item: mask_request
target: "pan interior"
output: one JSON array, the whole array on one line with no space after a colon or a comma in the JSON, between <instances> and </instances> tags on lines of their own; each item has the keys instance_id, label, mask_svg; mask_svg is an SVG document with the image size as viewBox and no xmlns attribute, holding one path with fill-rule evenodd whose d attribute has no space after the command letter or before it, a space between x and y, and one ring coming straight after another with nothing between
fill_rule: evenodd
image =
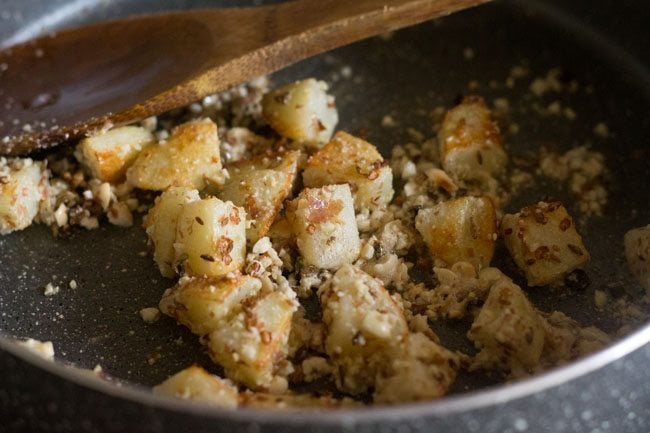
<instances>
[{"instance_id":1,"label":"pan interior","mask_svg":"<svg viewBox=\"0 0 650 433\"><path fill-rule=\"evenodd\" d=\"M502 1L395 33L392 37L370 39L300 63L272 76L274 85L311 75L328 81L337 99L340 117L339 129L362 132L389 157L391 146L414 140L409 128L429 137L433 135L431 111L440 106L448 107L463 94L478 93L493 105L497 99L507 99L509 108L503 124L518 126L518 133L504 133L509 156L534 163L542 146L560 152L585 144L606 155L608 200L604 216L585 218L580 230L593 259L587 269L590 284L584 289L534 288L527 291L536 306L545 312L557 309L586 325L593 324L612 334L630 319L610 303L603 311L595 308L594 290L604 290L612 300L626 295L638 299L642 291L628 273L623 254L623 235L629 229L650 223L650 189L646 188L650 162L646 140L650 133L650 119L643 111L650 101L650 79L633 66L623 65L596 41L559 22L567 17L545 13L545 7ZM204 354L195 337L168 318L146 325L137 314L141 308L155 306L171 281L162 278L148 255L145 234L138 221L133 228L127 230L104 224L97 231L75 231L68 239L54 239L47 227L37 226L0 238L0 335L12 338L34 338L53 341L58 360L88 369L98 364L115 377L148 387L194 362L218 371ZM83 13L42 22L53 27L165 7L164 2L142 1L87 2ZM542 179L516 196L505 210L512 211L550 195L561 199L573 215L580 216L574 196L558 183ZM561 70L560 79L566 84L576 81L578 90L534 95L530 90L531 82L556 68ZM434 328L448 347L470 350L463 335L468 324ZM480 375L463 375L454 392L466 392L493 384L497 378ZM556 102L575 113L575 120L548 114L548 107ZM507 80L514 66L523 66L531 72L509 86ZM381 127L382 119L387 113L400 121L397 128ZM44 297L43 289L48 282L62 287L56 296ZM497 265L523 284L507 260ZM594 133L595 126L604 122L610 132L606 138ZM632 323L632 329L644 323L640 320ZM68 285L72 279L78 284L74 289ZM212 2L196 2L200 7Z\"/></svg>"}]
</instances>

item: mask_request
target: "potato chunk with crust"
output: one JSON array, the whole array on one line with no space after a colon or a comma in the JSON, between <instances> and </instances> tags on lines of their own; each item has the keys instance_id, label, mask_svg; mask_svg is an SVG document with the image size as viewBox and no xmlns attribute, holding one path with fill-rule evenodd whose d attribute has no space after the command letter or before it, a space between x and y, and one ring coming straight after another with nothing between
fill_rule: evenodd
<instances>
[{"instance_id":1,"label":"potato chunk with crust","mask_svg":"<svg viewBox=\"0 0 650 433\"><path fill-rule=\"evenodd\" d=\"M524 271L529 285L538 286L559 282L572 271L585 265L591 257L583 244L581 237L578 233L572 219L560 202L540 202L534 205L526 207L516 214L505 214L502 220L501 227L506 246L518 267Z\"/></svg>"},{"instance_id":2,"label":"potato chunk with crust","mask_svg":"<svg viewBox=\"0 0 650 433\"><path fill-rule=\"evenodd\" d=\"M141 127L131 126L125 126L113 129L98 135L86 138L79 143L77 150L82 163L94 177L106 182L114 183L122 180L128 168L137 157L140 151L155 140L151 132Z\"/></svg>"},{"instance_id":3,"label":"potato chunk with crust","mask_svg":"<svg viewBox=\"0 0 650 433\"><path fill-rule=\"evenodd\" d=\"M360 240L355 217L353 202L349 186L345 185L331 185L313 189L306 188L288 205L287 216L295 236L304 264L327 269L336 269L345 264L350 263L358 257L360 249Z\"/></svg>"},{"instance_id":4,"label":"potato chunk with crust","mask_svg":"<svg viewBox=\"0 0 650 433\"><path fill-rule=\"evenodd\" d=\"M507 163L507 156L502 146L500 132L496 123L492 120L490 112L482 98L473 96L464 98L462 103L448 111L443 120L439 134L440 152L442 165L445 171L451 174L458 179L473 180L500 174L504 169Z\"/></svg>"},{"instance_id":5,"label":"potato chunk with crust","mask_svg":"<svg viewBox=\"0 0 650 433\"><path fill-rule=\"evenodd\" d=\"M171 187L156 198L155 203L143 220L144 227L153 245L154 251L154 260L158 266L162 275L168 278L173 278L175 274L173 263L175 258L174 247L178 217L184 205L191 202L200 200L199 194L197 190L181 187Z\"/></svg>"},{"instance_id":6,"label":"potato chunk with crust","mask_svg":"<svg viewBox=\"0 0 650 433\"><path fill-rule=\"evenodd\" d=\"M646 290L650 295L650 225L631 230L626 233L624 238L625 250L625 255L630 269L632 273Z\"/></svg>"},{"instance_id":7,"label":"potato chunk with crust","mask_svg":"<svg viewBox=\"0 0 650 433\"><path fill-rule=\"evenodd\" d=\"M493 255L497 233L495 208L490 198L484 197L472 197L468 196L458 198L440 203L429 209L420 210L415 220L415 224L431 253L437 261L443 261L442 265L450 266L457 262L463 261L471 263L478 268L488 267Z\"/></svg>"},{"instance_id":8,"label":"potato chunk with crust","mask_svg":"<svg viewBox=\"0 0 650 433\"><path fill-rule=\"evenodd\" d=\"M29 158L23 159L14 159L7 162L4 158L0 158L0 235L23 229L30 225L38 213L40 203L47 193L45 186L47 179L47 174L42 163L33 161Z\"/></svg>"},{"instance_id":9,"label":"potato chunk with crust","mask_svg":"<svg viewBox=\"0 0 650 433\"><path fill-rule=\"evenodd\" d=\"M251 227L247 229L247 237L251 244L266 235L282 207L284 201L292 190L297 173L297 167L300 151L292 151L282 155L262 155L250 160L240 161L228 166L229 178L222 187L218 197L224 200L229 200L245 209L247 217L252 221Z\"/></svg>"},{"instance_id":10,"label":"potato chunk with crust","mask_svg":"<svg viewBox=\"0 0 650 433\"><path fill-rule=\"evenodd\" d=\"M408 327L401 307L390 295L380 281L351 265L343 265L331 279L320 288L318 294L323 310L323 320L326 330L325 350L335 367L334 376L339 390L353 394L360 394L373 387L378 373L390 369L391 360L402 350L399 349L409 334Z\"/></svg>"},{"instance_id":11,"label":"potato chunk with crust","mask_svg":"<svg viewBox=\"0 0 650 433\"><path fill-rule=\"evenodd\" d=\"M229 202L224 202L216 198L210 198L191 202L184 205L178 217L174 247L175 255L175 263L182 266L186 275L218 277L238 270L243 267L246 252L245 221L246 215L245 211Z\"/></svg>"},{"instance_id":12,"label":"potato chunk with crust","mask_svg":"<svg viewBox=\"0 0 650 433\"><path fill-rule=\"evenodd\" d=\"M292 83L276 89L264 95L262 102L263 116L280 135L295 140L317 145L329 140L338 121L338 116L333 97L327 93L327 83L310 78Z\"/></svg>"},{"instance_id":13,"label":"potato chunk with crust","mask_svg":"<svg viewBox=\"0 0 650 433\"><path fill-rule=\"evenodd\" d=\"M410 333L404 345L404 351L392 361L388 374L378 376L372 400L376 403L395 403L428 400L438 398L446 394L449 388L456 378L457 371L465 358L446 349L421 333Z\"/></svg>"},{"instance_id":14,"label":"potato chunk with crust","mask_svg":"<svg viewBox=\"0 0 650 433\"><path fill-rule=\"evenodd\" d=\"M387 165L375 146L361 139L340 130L325 146L309 158L303 174L304 185L308 187L319 187L332 184L349 183L353 195L356 210L386 206L393 197L394 191L392 185L393 178L391 168Z\"/></svg>"},{"instance_id":15,"label":"potato chunk with crust","mask_svg":"<svg viewBox=\"0 0 650 433\"><path fill-rule=\"evenodd\" d=\"M293 313L298 308L293 291L271 291L263 289L261 281L253 277L235 274L232 278L183 277L175 287L165 292L160 303L161 311L187 326L195 333L204 337L211 357L215 362L223 366L228 377L253 389L268 388L274 380L278 363L286 358L288 351L288 341Z\"/></svg>"},{"instance_id":16,"label":"potato chunk with crust","mask_svg":"<svg viewBox=\"0 0 650 433\"><path fill-rule=\"evenodd\" d=\"M253 389L269 388L274 379L278 362L286 358L288 351L288 342L293 314L297 308L297 302L285 292L267 292L261 291L256 295L245 299L231 313L227 321L222 322L217 329L210 334L208 344L210 357L223 366L228 377Z\"/></svg>"},{"instance_id":17,"label":"potato chunk with crust","mask_svg":"<svg viewBox=\"0 0 650 433\"><path fill-rule=\"evenodd\" d=\"M227 320L233 310L238 308L242 301L256 295L263 285L257 278L243 275L237 275L232 278L183 277L179 280L178 284L164 293L159 306L162 312L172 317L178 322L186 326L194 333L201 336L207 335L217 329L223 321Z\"/></svg>"},{"instance_id":18,"label":"potato chunk with crust","mask_svg":"<svg viewBox=\"0 0 650 433\"><path fill-rule=\"evenodd\" d=\"M163 190L171 186L183 186L200 190L210 183L219 184L223 182L223 174L220 156L220 145L216 124L208 119L202 119L185 123L174 128L168 140L148 147L142 151L127 172L127 181L138 188L148 190Z\"/></svg>"},{"instance_id":19,"label":"potato chunk with crust","mask_svg":"<svg viewBox=\"0 0 650 433\"><path fill-rule=\"evenodd\" d=\"M520 287L507 278L501 278L492 285L487 299L471 327L468 336L480 350L473 361L471 369L482 369L499 368L516 374L521 371L530 372L538 366L545 342L545 333L543 321Z\"/></svg>"},{"instance_id":20,"label":"potato chunk with crust","mask_svg":"<svg viewBox=\"0 0 650 433\"><path fill-rule=\"evenodd\" d=\"M233 408L237 407L238 403L239 393L236 387L230 381L211 374L202 368L197 366L191 366L173 375L160 384L153 387L154 394L164 395L168 395L183 399L198 401L208 404L221 407Z\"/></svg>"}]
</instances>

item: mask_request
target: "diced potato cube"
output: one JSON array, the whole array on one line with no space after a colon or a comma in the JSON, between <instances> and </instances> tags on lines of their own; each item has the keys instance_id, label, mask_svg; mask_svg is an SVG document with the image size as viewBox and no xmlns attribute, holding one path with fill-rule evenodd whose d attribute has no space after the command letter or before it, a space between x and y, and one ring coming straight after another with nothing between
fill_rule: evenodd
<instances>
[{"instance_id":1,"label":"diced potato cube","mask_svg":"<svg viewBox=\"0 0 650 433\"><path fill-rule=\"evenodd\" d=\"M571 218L562 204L558 202L541 202L525 208L518 213L504 215L501 226L506 246L518 267L524 271L529 285L534 286L539 286L561 281L570 272L585 265L591 258L579 235Z\"/></svg>"},{"instance_id":2,"label":"diced potato cube","mask_svg":"<svg viewBox=\"0 0 650 433\"><path fill-rule=\"evenodd\" d=\"M643 287L650 293L650 225L631 230L626 233L624 238L625 250L625 255L630 269L632 273Z\"/></svg>"},{"instance_id":3,"label":"diced potato cube","mask_svg":"<svg viewBox=\"0 0 650 433\"><path fill-rule=\"evenodd\" d=\"M262 284L257 278L241 275L231 278L184 277L179 280L178 284L164 293L159 306L162 312L172 317L178 322L186 326L194 333L201 336L208 335L219 327L221 323L226 321L238 310L241 303L246 299L254 297L260 291Z\"/></svg>"},{"instance_id":4,"label":"diced potato cube","mask_svg":"<svg viewBox=\"0 0 650 433\"><path fill-rule=\"evenodd\" d=\"M238 404L239 393L236 387L230 381L211 374L202 368L197 366L192 366L177 373L158 385L153 387L154 394L164 395L168 395L183 399L187 399L221 407L236 408Z\"/></svg>"},{"instance_id":5,"label":"diced potato cube","mask_svg":"<svg viewBox=\"0 0 650 433\"><path fill-rule=\"evenodd\" d=\"M269 388L273 381L277 364L286 358L293 314L297 308L297 302L283 291L261 293L243 300L232 312L228 320L221 323L209 336L208 346L211 358L223 366L228 377L253 389Z\"/></svg>"},{"instance_id":6,"label":"diced potato cube","mask_svg":"<svg viewBox=\"0 0 650 433\"><path fill-rule=\"evenodd\" d=\"M334 276L320 288L318 293L323 310L323 319L326 329L325 349L335 367L334 374L338 390L353 394L361 394L374 386L376 375L390 368L392 359L401 352L400 348L408 335L408 328L402 309L389 294L380 281L351 265L345 265L338 270Z\"/></svg>"},{"instance_id":7,"label":"diced potato cube","mask_svg":"<svg viewBox=\"0 0 650 433\"><path fill-rule=\"evenodd\" d=\"M223 366L228 377L253 389L268 388L274 380L277 364L286 358L293 314L298 305L289 292L263 290L261 281L253 277L236 274L232 277L221 278L187 277L181 278L177 286L165 292L160 303L160 308L162 312L172 317L206 339L210 355L214 361Z\"/></svg>"},{"instance_id":8,"label":"diced potato cube","mask_svg":"<svg viewBox=\"0 0 650 433\"><path fill-rule=\"evenodd\" d=\"M38 213L40 202L44 199L46 192L47 173L41 163L28 159L15 159L6 164L4 159L0 160L0 235L23 229L30 225Z\"/></svg>"},{"instance_id":9,"label":"diced potato cube","mask_svg":"<svg viewBox=\"0 0 650 433\"><path fill-rule=\"evenodd\" d=\"M352 191L356 210L386 206L393 197L394 191L392 185L393 177L391 167L387 165L375 146L361 139L340 130L329 142L309 159L303 174L304 185L308 187L319 187L332 184L348 183Z\"/></svg>"},{"instance_id":10,"label":"diced potato cube","mask_svg":"<svg viewBox=\"0 0 650 433\"><path fill-rule=\"evenodd\" d=\"M359 256L360 246L360 240L355 217L353 202L349 185L330 185L315 189L305 188L296 199L288 204L287 215L297 242L304 264L327 269L336 269L345 264L353 262Z\"/></svg>"},{"instance_id":11,"label":"diced potato cube","mask_svg":"<svg viewBox=\"0 0 650 433\"><path fill-rule=\"evenodd\" d=\"M136 158L143 148L155 140L151 132L141 127L131 126L125 126L112 129L104 133L81 140L77 148L82 163L88 170L93 177L105 182L115 183L123 178L127 169Z\"/></svg>"},{"instance_id":12,"label":"diced potato cube","mask_svg":"<svg viewBox=\"0 0 650 433\"><path fill-rule=\"evenodd\" d=\"M212 183L219 184L223 182L223 174L220 156L220 145L216 124L208 119L202 119L185 123L176 127L167 141L149 146L141 152L127 172L127 179L129 183L138 188L148 190L164 190L171 186L183 186L201 190L208 184Z\"/></svg>"},{"instance_id":13,"label":"diced potato cube","mask_svg":"<svg viewBox=\"0 0 650 433\"><path fill-rule=\"evenodd\" d=\"M461 358L433 341L422 333L411 333L406 343L404 352L393 360L389 374L385 376L380 375L377 380L373 397L374 403L395 403L428 400L438 398L446 394L449 388L454 381L461 363Z\"/></svg>"},{"instance_id":14,"label":"diced potato cube","mask_svg":"<svg viewBox=\"0 0 650 433\"><path fill-rule=\"evenodd\" d=\"M502 146L500 132L496 123L492 120L490 111L481 97L467 97L457 106L448 111L443 120L439 134L440 152L443 169L458 179L472 180L500 174L504 170L507 163L507 156Z\"/></svg>"},{"instance_id":15,"label":"diced potato cube","mask_svg":"<svg viewBox=\"0 0 650 433\"><path fill-rule=\"evenodd\" d=\"M224 202L216 198L209 198L184 204L178 218L174 247L175 253L175 262L183 266L184 272L188 275L218 277L242 269L245 259L246 250L245 221L246 215L245 211L229 202Z\"/></svg>"},{"instance_id":16,"label":"diced potato cube","mask_svg":"<svg viewBox=\"0 0 650 433\"><path fill-rule=\"evenodd\" d=\"M501 278L492 285L487 299L471 327L468 336L480 350L473 361L471 369L487 368L498 368L515 373L520 371L531 372L538 364L544 347L545 333L543 321L520 287L507 278Z\"/></svg>"},{"instance_id":17,"label":"diced potato cube","mask_svg":"<svg viewBox=\"0 0 650 433\"><path fill-rule=\"evenodd\" d=\"M276 89L264 95L262 102L263 116L280 135L295 140L313 144L324 143L330 139L338 120L338 114L334 102L334 98L327 93L327 83L310 78L305 80L295 82Z\"/></svg>"},{"instance_id":18,"label":"diced potato cube","mask_svg":"<svg viewBox=\"0 0 650 433\"><path fill-rule=\"evenodd\" d=\"M282 207L284 201L291 192L297 173L297 167L300 151L293 151L282 155L270 156L260 156L250 160L238 162L229 166L228 169L230 176L219 193L219 197L224 200L230 200L236 205L245 208L247 217L252 221L251 227L247 229L247 237L251 244L266 235Z\"/></svg>"},{"instance_id":19,"label":"diced potato cube","mask_svg":"<svg viewBox=\"0 0 650 433\"><path fill-rule=\"evenodd\" d=\"M488 267L493 255L497 234L496 215L494 206L490 198L466 196L439 203L432 208L420 210L415 220L415 224L431 253L437 260L442 261L444 265L450 266L457 262L463 261L468 262L479 268Z\"/></svg>"},{"instance_id":20,"label":"diced potato cube","mask_svg":"<svg viewBox=\"0 0 650 433\"><path fill-rule=\"evenodd\" d=\"M197 190L183 187L171 187L156 198L155 203L143 220L143 224L148 235L154 247L154 260L158 266L162 275L168 278L172 278L176 275L173 266L175 258L174 245L178 218L184 205L191 202L200 200L199 194Z\"/></svg>"}]
</instances>

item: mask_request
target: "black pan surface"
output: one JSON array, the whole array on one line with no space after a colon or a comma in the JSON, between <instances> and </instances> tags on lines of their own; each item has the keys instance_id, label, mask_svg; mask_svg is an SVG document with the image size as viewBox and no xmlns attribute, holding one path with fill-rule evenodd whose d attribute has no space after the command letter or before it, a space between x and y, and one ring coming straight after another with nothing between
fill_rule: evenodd
<instances>
[{"instance_id":1,"label":"black pan surface","mask_svg":"<svg viewBox=\"0 0 650 433\"><path fill-rule=\"evenodd\" d=\"M458 97L473 92L492 102L497 98L508 98L510 108L505 124L517 123L520 132L504 135L510 157L533 161L542 145L560 152L587 143L607 157L609 199L604 217L585 218L581 230L593 259L587 269L590 284L584 289L529 289L530 298L542 310L560 309L584 324L594 324L613 334L626 320L611 310L596 310L592 294L599 288L614 298L628 296L639 299L642 290L629 275L624 261L622 237L627 230L650 223L649 161L648 154L650 82L644 48L649 46L647 33L634 34L646 12L640 2L603 2L602 11L591 11L588 2L573 2L567 9L550 3L510 1L491 4L396 33L391 39L373 38L300 63L272 76L274 85L310 75L330 82L340 111L339 130L362 131L389 156L391 146L412 141L405 128L410 127L432 137L431 112L437 106L450 106ZM144 231L137 225L129 231L104 224L98 231L75 231L68 239L54 239L46 227L38 226L0 238L0 335L12 338L34 338L53 341L59 361L88 369L100 364L111 375L135 386L151 386L191 363L212 366L194 336L168 319L145 325L136 312L144 307L155 306L170 282L161 277L148 255ZM0 27L0 40L10 43L48 29L137 12L215 4L207 1L160 2L143 0L135 1L63 1L50 3L5 1L0 10L8 25ZM650 389L633 390L648 403L630 420L612 419L609 413L587 416L572 409L556 419L543 420L526 410L515 417L512 407L502 414L474 419L480 428L458 416L444 423L434 404L410 406L415 419L433 409L440 427L478 431L497 431L535 425L538 431L560 431L577 419L572 431L591 431L591 420L638 429L640 419L649 424ZM556 182L542 181L520 193L505 209L511 211L549 195L562 199L571 213L580 216L574 197ZM578 90L535 96L528 91L531 80L559 67L564 83L578 82ZM138 431L167 431L171 425L154 420L173 419L147 401ZM493 385L495 378L465 374L454 389L460 399L477 397L473 390ZM315 420L302 428L328 428L348 422L351 428L378 427L364 415ZM462 337L466 327L435 328L447 346L468 349ZM575 120L536 113L536 109L557 101L576 112ZM512 66L524 65L532 72L510 88L505 84ZM115 398L94 393L101 410L111 412L125 403L115 403ZM213 424L198 415L199 425L229 432L235 420ZM2 389L16 382L0 378L0 408L16 396ZM389 113L400 121L400 128L382 128L380 119ZM59 295L44 297L43 286L51 282L62 287ZM31 418L18 416L11 422L0 426L33 426ZM123 419L103 422L135 422L137 410L123 409ZM602 138L592 132L599 122L607 123L610 137ZM394 422L381 424L388 432L395 428L422 429L403 423ZM264 430L273 425L261 415L250 422ZM616 7L629 17L602 20ZM89 417L88 430L102 429L97 420ZM580 392L572 388L566 400L580 399ZM19 371L22 367L8 353L6 359ZM634 356L650 359L647 346ZM589 395L582 406L593 407L594 395ZM40 399L23 392L22 397L29 403ZM347 66L353 71L349 79L341 70ZM644 328L644 321L633 322L633 328ZM510 270L512 265L505 261L496 264ZM72 289L67 285L73 278L79 287ZM478 90L470 90L472 81L478 82ZM47 422L39 428L56 430ZM594 27L603 20L607 27ZM74 401L78 395L64 395ZM152 366L149 361L162 355Z\"/></svg>"}]
</instances>

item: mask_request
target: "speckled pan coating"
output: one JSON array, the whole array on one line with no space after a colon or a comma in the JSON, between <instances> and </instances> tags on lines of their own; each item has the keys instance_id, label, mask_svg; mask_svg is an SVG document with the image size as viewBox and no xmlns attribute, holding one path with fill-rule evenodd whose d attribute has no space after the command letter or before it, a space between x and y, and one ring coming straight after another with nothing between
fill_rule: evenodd
<instances>
[{"instance_id":1,"label":"speckled pan coating","mask_svg":"<svg viewBox=\"0 0 650 433\"><path fill-rule=\"evenodd\" d=\"M592 219L582 231L593 259L588 269L591 280L588 289L563 297L559 291L531 290L531 299L545 311L558 306L582 323L597 323L610 332L619 324L593 308L593 290L607 286L634 287L625 268L622 241L625 230L650 222L649 154L650 118L646 115L650 96L647 54L650 47L641 17L649 15L642 2L627 2L623 9L613 0L599 2L597 8L589 1L554 2L514 1L494 4L401 32L389 40L372 39L299 64L275 76L276 84L311 75L332 82L342 127L353 132L366 128L369 140L379 145L388 157L390 146L408 141L400 128L381 128L381 118L391 111L399 120L430 135L430 118L417 110L451 105L455 98L467 91L467 82L476 79L482 83L479 93L488 99L509 97L512 117L520 126L520 134L506 137L510 154L526 157L527 152L543 144L556 143L561 150L588 140L605 155L611 172L609 208L605 217ZM194 431L273 431L500 432L504 431L587 432L647 432L650 426L650 359L650 327L603 353L565 369L509 387L500 386L431 403L382 409L303 416L241 411L233 413L189 407L182 402L162 400L130 387L126 390L88 384L81 376L44 364L0 339L0 431ZM91 369L97 362L116 377L148 386L194 361L209 365L198 344L188 332L165 318L153 324L144 324L137 310L155 305L169 283L160 276L151 259L138 254L146 250L144 230L105 227L93 232L76 231L70 239L54 240L45 227L36 227L0 239L0 335L12 337L31 337L54 341L58 359ZM0 5L0 41L9 41L57 26L168 7L207 6L210 1L71 1L7 0ZM536 76L557 65L582 84L592 84L594 92L557 97L578 112L577 121L569 122L520 112L531 104L524 87L491 89L489 80L504 81L511 67L525 59ZM550 193L571 204L568 193L542 184L527 196L538 198ZM456 391L462 393L490 383L488 379L469 376L457 384ZM605 141L592 134L594 125L606 120L612 135ZM461 329L437 329L445 343L452 347ZM51 281L62 287L54 297L43 297L43 287ZM561 12L557 7L567 7L591 28ZM164 354L152 367L146 360L156 351ZM517 209L531 198L512 201L507 210ZM340 72L343 66L352 67L352 79ZM462 53L469 46L475 51L470 61ZM79 284L75 290L67 285L72 278Z\"/></svg>"}]
</instances>

